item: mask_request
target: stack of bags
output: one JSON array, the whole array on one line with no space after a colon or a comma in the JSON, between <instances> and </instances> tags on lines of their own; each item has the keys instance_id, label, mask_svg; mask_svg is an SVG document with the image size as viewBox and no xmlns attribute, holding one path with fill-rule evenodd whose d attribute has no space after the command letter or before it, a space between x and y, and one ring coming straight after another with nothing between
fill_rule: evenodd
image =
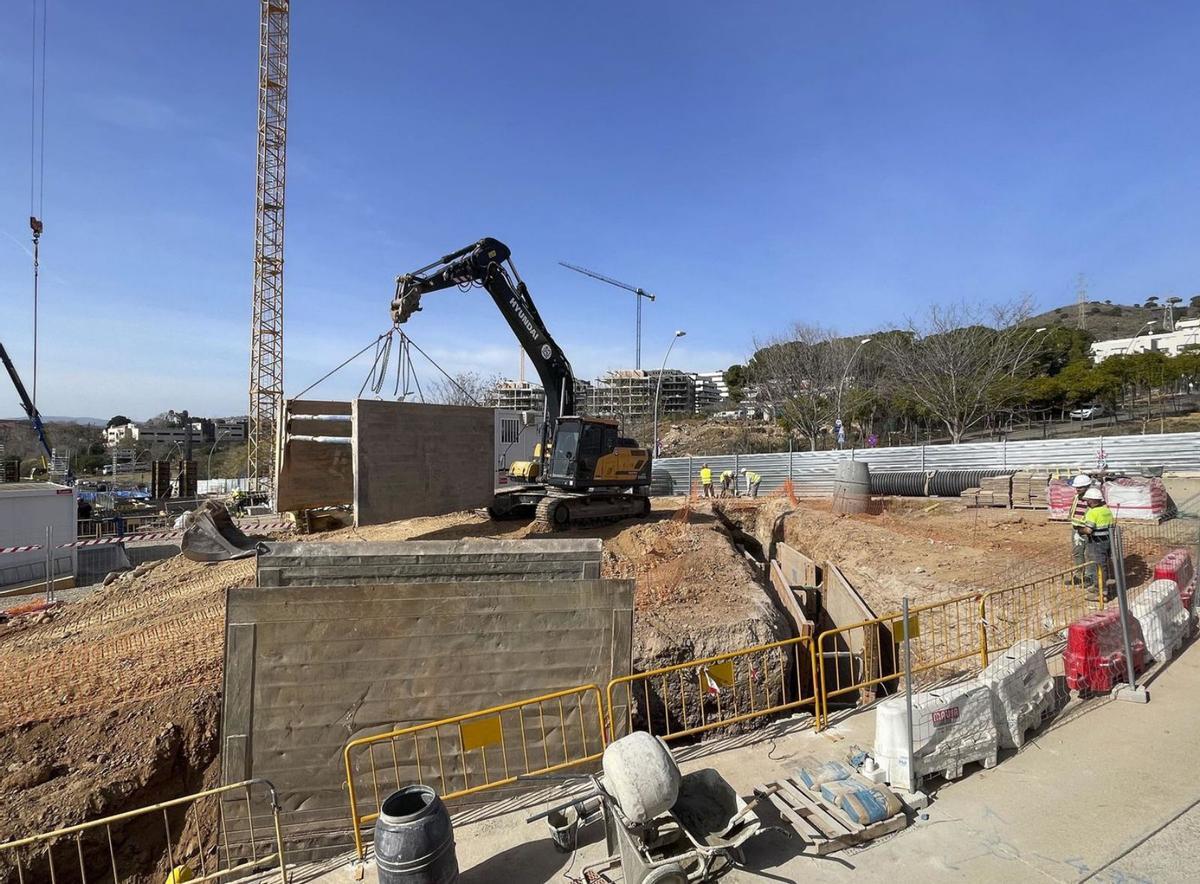
<instances>
[{"instance_id":1,"label":"stack of bags","mask_svg":"<svg viewBox=\"0 0 1200 884\"><path fill-rule=\"evenodd\" d=\"M1051 519L1062 520L1069 520L1072 506L1077 493L1070 483L1070 477L1052 480L1047 487L1047 500Z\"/></svg>"},{"instance_id":2,"label":"stack of bags","mask_svg":"<svg viewBox=\"0 0 1200 884\"><path fill-rule=\"evenodd\" d=\"M1018 473L1012 477L1012 507L1017 508L1033 508L1037 509L1046 508L1047 504L1047 488L1049 481L1049 475L1042 473Z\"/></svg>"},{"instance_id":3,"label":"stack of bags","mask_svg":"<svg viewBox=\"0 0 1200 884\"><path fill-rule=\"evenodd\" d=\"M1121 478L1108 480L1103 487L1107 504L1118 519L1131 519L1160 521L1168 515L1169 499L1162 480L1158 478L1147 479L1137 478Z\"/></svg>"}]
</instances>

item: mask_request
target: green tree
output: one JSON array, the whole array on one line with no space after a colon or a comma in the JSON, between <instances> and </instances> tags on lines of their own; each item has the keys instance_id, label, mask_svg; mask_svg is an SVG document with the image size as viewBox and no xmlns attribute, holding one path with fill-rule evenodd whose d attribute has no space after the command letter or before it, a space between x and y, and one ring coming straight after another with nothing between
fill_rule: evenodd
<instances>
[{"instance_id":1,"label":"green tree","mask_svg":"<svg viewBox=\"0 0 1200 884\"><path fill-rule=\"evenodd\" d=\"M745 388L748 382L748 375L746 366L739 364L734 364L724 371L723 378L729 389L730 400L739 401L743 398Z\"/></svg>"},{"instance_id":2,"label":"green tree","mask_svg":"<svg viewBox=\"0 0 1200 884\"><path fill-rule=\"evenodd\" d=\"M132 423L131 419L121 414L118 414L109 419L106 425L106 429L116 426L123 426Z\"/></svg>"}]
</instances>

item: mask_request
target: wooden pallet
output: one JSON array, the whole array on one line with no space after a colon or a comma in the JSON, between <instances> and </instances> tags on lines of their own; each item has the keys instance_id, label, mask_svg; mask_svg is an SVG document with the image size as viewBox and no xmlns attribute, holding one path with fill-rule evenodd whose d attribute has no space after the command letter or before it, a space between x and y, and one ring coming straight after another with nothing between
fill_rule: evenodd
<instances>
[{"instance_id":1,"label":"wooden pallet","mask_svg":"<svg viewBox=\"0 0 1200 884\"><path fill-rule=\"evenodd\" d=\"M907 826L907 818L902 811L888 819L865 825L855 822L840 808L824 799L819 793L811 791L796 779L785 778L759 788L765 792L778 787L769 797L771 802L802 839L811 844L816 855L824 855L901 830Z\"/></svg>"}]
</instances>

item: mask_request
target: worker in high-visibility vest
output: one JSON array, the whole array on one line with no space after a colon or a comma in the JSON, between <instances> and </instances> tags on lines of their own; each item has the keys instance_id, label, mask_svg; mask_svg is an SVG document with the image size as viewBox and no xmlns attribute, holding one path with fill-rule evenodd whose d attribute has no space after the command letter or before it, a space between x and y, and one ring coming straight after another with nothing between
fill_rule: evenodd
<instances>
[{"instance_id":1,"label":"worker in high-visibility vest","mask_svg":"<svg viewBox=\"0 0 1200 884\"><path fill-rule=\"evenodd\" d=\"M758 473L743 468L739 471L745 476L747 495L753 498L757 497L758 491L762 478Z\"/></svg>"},{"instance_id":2,"label":"worker in high-visibility vest","mask_svg":"<svg viewBox=\"0 0 1200 884\"><path fill-rule=\"evenodd\" d=\"M708 498L713 497L713 478L712 471L708 463L704 463L700 470L700 480L702 488L702 496Z\"/></svg>"},{"instance_id":3,"label":"worker in high-visibility vest","mask_svg":"<svg viewBox=\"0 0 1200 884\"><path fill-rule=\"evenodd\" d=\"M1115 516L1107 505L1100 489L1093 486L1083 494L1088 507L1082 530L1086 537L1087 546L1086 555L1088 565L1086 582L1089 589L1089 597L1093 599L1102 599L1106 596L1105 587L1100 585L1097 573L1100 568L1104 568L1104 574L1110 573L1109 560L1111 548L1111 529L1115 522Z\"/></svg>"},{"instance_id":4,"label":"worker in high-visibility vest","mask_svg":"<svg viewBox=\"0 0 1200 884\"><path fill-rule=\"evenodd\" d=\"M720 479L722 486L721 497L736 496L736 477L733 469L726 469L720 475Z\"/></svg>"},{"instance_id":5,"label":"worker in high-visibility vest","mask_svg":"<svg viewBox=\"0 0 1200 884\"><path fill-rule=\"evenodd\" d=\"M1084 498L1085 493L1092 485L1092 478L1084 473L1074 477L1071 484L1075 490L1075 496L1072 501L1070 514L1071 522L1071 547L1072 559L1076 567L1083 565L1086 561L1087 535L1082 531L1088 506Z\"/></svg>"}]
</instances>

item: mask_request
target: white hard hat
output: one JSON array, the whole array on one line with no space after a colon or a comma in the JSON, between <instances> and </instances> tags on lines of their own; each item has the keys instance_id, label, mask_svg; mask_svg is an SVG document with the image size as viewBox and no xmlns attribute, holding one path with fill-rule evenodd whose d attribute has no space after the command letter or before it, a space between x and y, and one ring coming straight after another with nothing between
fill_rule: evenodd
<instances>
[{"instance_id":1,"label":"white hard hat","mask_svg":"<svg viewBox=\"0 0 1200 884\"><path fill-rule=\"evenodd\" d=\"M1101 489L1093 487L1088 489L1083 496L1085 500L1092 500L1103 501L1104 499Z\"/></svg>"},{"instance_id":2,"label":"white hard hat","mask_svg":"<svg viewBox=\"0 0 1200 884\"><path fill-rule=\"evenodd\" d=\"M746 472L746 468L742 468L738 471L742 474L745 474Z\"/></svg>"},{"instance_id":3,"label":"white hard hat","mask_svg":"<svg viewBox=\"0 0 1200 884\"><path fill-rule=\"evenodd\" d=\"M1074 477L1071 484L1076 488L1085 488L1091 485L1092 481L1091 477L1085 474L1081 474Z\"/></svg>"}]
</instances>

